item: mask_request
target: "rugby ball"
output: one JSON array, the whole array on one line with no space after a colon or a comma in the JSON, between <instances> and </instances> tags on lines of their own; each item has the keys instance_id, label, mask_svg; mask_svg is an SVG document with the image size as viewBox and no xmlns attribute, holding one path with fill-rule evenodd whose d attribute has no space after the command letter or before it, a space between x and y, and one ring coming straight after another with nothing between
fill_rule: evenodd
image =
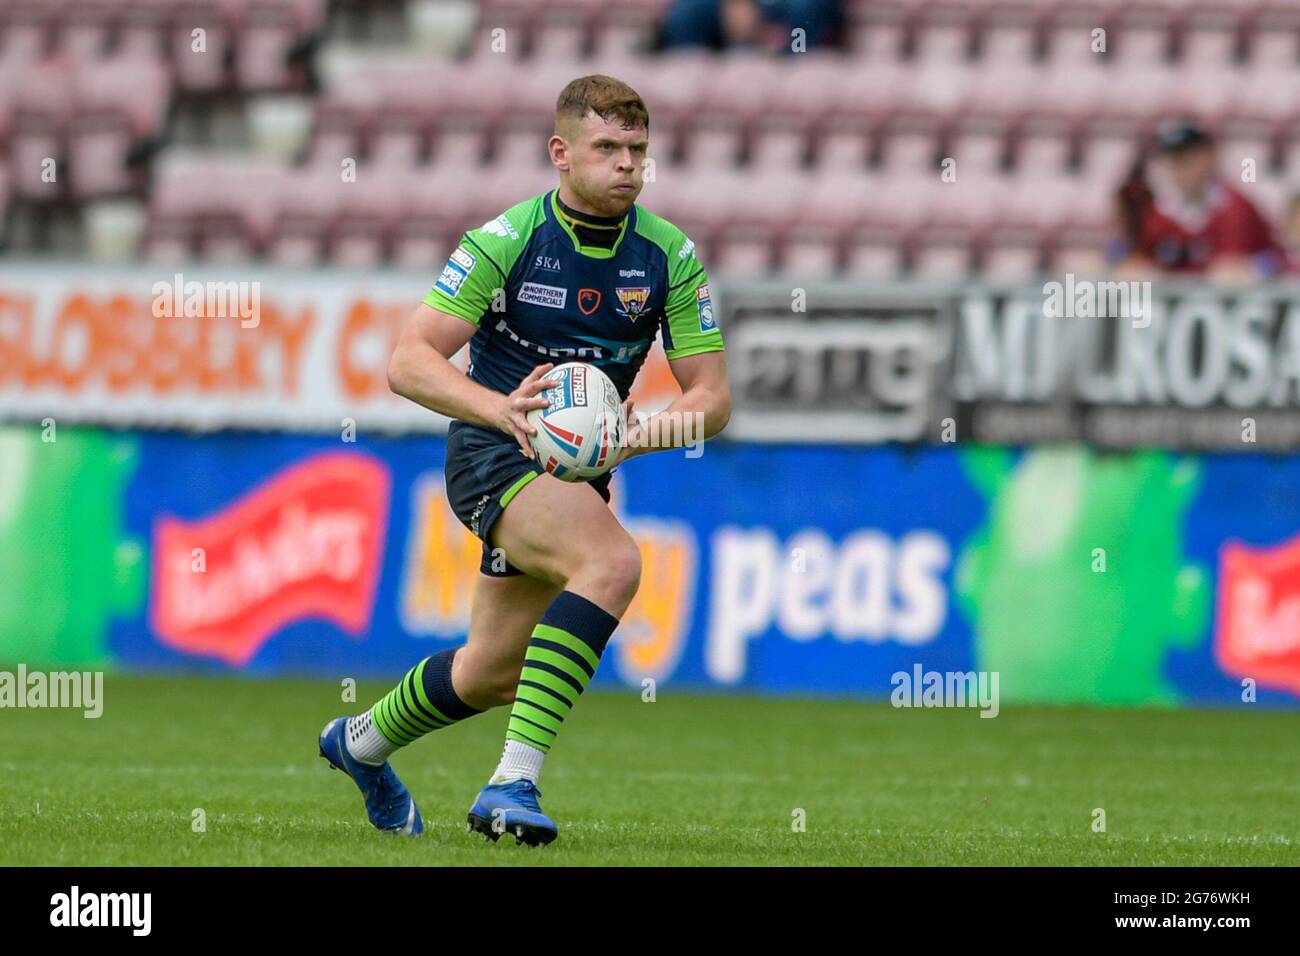
<instances>
[{"instance_id":1,"label":"rugby ball","mask_svg":"<svg viewBox=\"0 0 1300 956\"><path fill-rule=\"evenodd\" d=\"M569 362L557 366L543 377L558 384L538 394L549 401L546 407L530 410L526 417L537 433L529 437L537 462L550 474L565 481L587 481L603 475L612 467L625 443L626 425L623 406L618 390L608 376L595 366L581 362Z\"/></svg>"}]
</instances>

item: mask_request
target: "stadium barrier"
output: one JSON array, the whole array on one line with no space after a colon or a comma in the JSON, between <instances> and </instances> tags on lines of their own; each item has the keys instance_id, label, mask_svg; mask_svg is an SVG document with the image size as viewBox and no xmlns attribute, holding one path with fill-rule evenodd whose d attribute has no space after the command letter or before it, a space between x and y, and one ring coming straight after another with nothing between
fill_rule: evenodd
<instances>
[{"instance_id":1,"label":"stadium barrier","mask_svg":"<svg viewBox=\"0 0 1300 956\"><path fill-rule=\"evenodd\" d=\"M709 442L700 458L674 451L638 458L615 473L613 505L643 550L643 583L596 683L641 688L646 680L700 688L889 697L899 672L997 672L1002 701L1296 706L1300 695L1300 458L1211 434L1218 448L1099 448L1072 441L1013 447L972 442L961 430L994 401L1022 413L1059 404L1070 427L1107 408L1165 408L1189 423L1216 405L1242 419L1295 409L1293 293L1219 293L1191 287L1158 291L1150 314L1161 343L1121 345L1127 315L1100 354L1134 370L1139 390L1100 389L1097 376L1062 375L1068 398L1037 389L1036 341L1030 291L905 287L809 290L809 303L834 294L842 304L772 322L778 288L720 286L740 418L737 438ZM321 274L263 276L259 324L242 327L234 306L222 332L175 331L153 314L155 272L0 271L0 501L0 663L348 678L396 676L421 656L464 639L480 547L452 515L443 490L437 417L389 398L382 384L388 345L427 280ZM873 390L858 413L885 431L924 422L916 441L873 444L818 425L858 375ZM803 440L760 425L768 407L799 407ZM854 319L868 328L854 361L845 326L830 331L802 325ZM668 400L663 368L647 370L650 399ZM1168 431L1169 445L1211 443L1205 433ZM777 355L814 355L821 379ZM962 358L973 328L987 348ZM952 440L930 429L947 417L957 426Z\"/></svg>"}]
</instances>

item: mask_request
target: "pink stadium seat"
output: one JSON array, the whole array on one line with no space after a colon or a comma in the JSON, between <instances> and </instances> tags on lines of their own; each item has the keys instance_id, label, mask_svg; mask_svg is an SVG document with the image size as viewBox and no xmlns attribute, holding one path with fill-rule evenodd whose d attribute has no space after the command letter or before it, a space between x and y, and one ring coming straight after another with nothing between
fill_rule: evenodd
<instances>
[{"instance_id":1,"label":"pink stadium seat","mask_svg":"<svg viewBox=\"0 0 1300 956\"><path fill-rule=\"evenodd\" d=\"M553 5L546 15L536 19L532 31L531 58L542 62L559 60L570 62L580 60L588 49L590 33L589 18L586 12L576 9L556 9Z\"/></svg>"},{"instance_id":2,"label":"pink stadium seat","mask_svg":"<svg viewBox=\"0 0 1300 956\"><path fill-rule=\"evenodd\" d=\"M1040 274L1044 257L1041 238L1035 233L1000 234L988 243L987 249L979 257L979 274L989 282L1022 283L1031 281Z\"/></svg>"},{"instance_id":3,"label":"pink stadium seat","mask_svg":"<svg viewBox=\"0 0 1300 956\"><path fill-rule=\"evenodd\" d=\"M756 167L763 169L794 171L803 165L813 135L811 124L792 116L775 115L768 120L760 120L752 131L751 140L750 163Z\"/></svg>"},{"instance_id":4,"label":"pink stadium seat","mask_svg":"<svg viewBox=\"0 0 1300 956\"><path fill-rule=\"evenodd\" d=\"M1241 37L1238 19L1233 10L1213 4L1188 11L1181 38L1180 57L1181 62L1200 69L1216 70L1228 67L1234 60Z\"/></svg>"},{"instance_id":5,"label":"pink stadium seat","mask_svg":"<svg viewBox=\"0 0 1300 956\"><path fill-rule=\"evenodd\" d=\"M1001 64L1029 63L1035 56L1042 27L1042 9L1030 0L1018 3L1007 2L992 5L985 14L980 38L981 50L980 62L982 69L989 69Z\"/></svg>"},{"instance_id":6,"label":"pink stadium seat","mask_svg":"<svg viewBox=\"0 0 1300 956\"><path fill-rule=\"evenodd\" d=\"M1001 167L1006 149L1006 132L999 127L972 128L954 135L948 142L947 154L954 159L959 174L994 175Z\"/></svg>"},{"instance_id":7,"label":"pink stadium seat","mask_svg":"<svg viewBox=\"0 0 1300 956\"><path fill-rule=\"evenodd\" d=\"M901 118L889 124L882 133L880 148L882 171L889 175L904 175L922 172L936 168L941 129L938 118L928 117Z\"/></svg>"},{"instance_id":8,"label":"pink stadium seat","mask_svg":"<svg viewBox=\"0 0 1300 956\"><path fill-rule=\"evenodd\" d=\"M1095 181L1107 181L1118 183L1134 161L1137 149L1137 142L1132 130L1118 129L1113 132L1102 130L1089 137L1083 144L1081 162L1083 175Z\"/></svg>"},{"instance_id":9,"label":"pink stadium seat","mask_svg":"<svg viewBox=\"0 0 1300 956\"><path fill-rule=\"evenodd\" d=\"M1112 0L1108 2L1088 2L1061 2L1049 13L1045 33L1049 61L1054 69L1067 70L1096 66L1117 51L1120 40L1115 15L1120 4ZM1105 29L1106 53L1094 52L1094 30Z\"/></svg>"},{"instance_id":10,"label":"pink stadium seat","mask_svg":"<svg viewBox=\"0 0 1300 956\"><path fill-rule=\"evenodd\" d=\"M185 92L213 92L225 86L228 81L226 59L232 44L232 29L225 19L221 5L215 0L195 0L185 5L172 20L168 44L179 87Z\"/></svg>"},{"instance_id":11,"label":"pink stadium seat","mask_svg":"<svg viewBox=\"0 0 1300 956\"><path fill-rule=\"evenodd\" d=\"M70 179L74 197L83 199L125 193L137 187L138 173L127 168L127 160L134 146L157 135L161 131L171 93L169 75L157 61L118 57L110 60L88 61L78 70L75 82L75 113L68 131Z\"/></svg>"},{"instance_id":12,"label":"pink stadium seat","mask_svg":"<svg viewBox=\"0 0 1300 956\"><path fill-rule=\"evenodd\" d=\"M971 5L953 2L936 2L921 8L917 17L916 37L914 45L914 58L924 66L935 64L955 64L967 60L975 37L976 11Z\"/></svg>"},{"instance_id":13,"label":"pink stadium seat","mask_svg":"<svg viewBox=\"0 0 1300 956\"><path fill-rule=\"evenodd\" d=\"M48 5L36 2L19 2L11 4L5 12L4 31L0 46L0 59L34 61L44 56L50 42L54 12Z\"/></svg>"},{"instance_id":14,"label":"pink stadium seat","mask_svg":"<svg viewBox=\"0 0 1300 956\"><path fill-rule=\"evenodd\" d=\"M725 226L716 228L716 242L710 268L716 274L739 279L758 279L770 277L775 259L775 249L773 237L771 233Z\"/></svg>"},{"instance_id":15,"label":"pink stadium seat","mask_svg":"<svg viewBox=\"0 0 1300 956\"><path fill-rule=\"evenodd\" d=\"M121 15L118 31L117 55L136 58L155 59L163 56L166 49L165 37L170 16L175 3L171 0L135 0L127 5Z\"/></svg>"},{"instance_id":16,"label":"pink stadium seat","mask_svg":"<svg viewBox=\"0 0 1300 956\"><path fill-rule=\"evenodd\" d=\"M278 265L300 267L319 265L325 258L326 242L335 221L345 190L354 184L344 183L336 166L325 165L285 171L275 203L275 215L267 236L266 251L268 259Z\"/></svg>"},{"instance_id":17,"label":"pink stadium seat","mask_svg":"<svg viewBox=\"0 0 1300 956\"><path fill-rule=\"evenodd\" d=\"M1108 42L1107 59L1119 65L1140 65L1144 66L1163 63L1168 59L1173 47L1175 11L1169 7L1151 3L1147 1L1134 4L1121 12L1117 21L1117 38L1113 48Z\"/></svg>"},{"instance_id":18,"label":"pink stadium seat","mask_svg":"<svg viewBox=\"0 0 1300 956\"><path fill-rule=\"evenodd\" d=\"M847 28L849 43L855 55L873 63L896 61L902 53L908 33L909 12L905 4L899 3L854 4L848 9Z\"/></svg>"},{"instance_id":19,"label":"pink stadium seat","mask_svg":"<svg viewBox=\"0 0 1300 956\"><path fill-rule=\"evenodd\" d=\"M1014 151L1014 165L1017 171L1026 175L1067 175L1071 149L1071 142L1068 132L1063 126L1027 128L1018 139Z\"/></svg>"},{"instance_id":20,"label":"pink stadium seat","mask_svg":"<svg viewBox=\"0 0 1300 956\"><path fill-rule=\"evenodd\" d=\"M79 0L60 13L58 50L80 62L96 59L106 53L115 21L124 11L125 4L119 0Z\"/></svg>"},{"instance_id":21,"label":"pink stadium seat","mask_svg":"<svg viewBox=\"0 0 1300 956\"><path fill-rule=\"evenodd\" d=\"M14 99L13 135L10 150L15 175L15 192L18 197L44 200L56 198L61 194L66 178L66 127L74 113L74 66L64 58L52 58L23 69Z\"/></svg>"},{"instance_id":22,"label":"pink stadium seat","mask_svg":"<svg viewBox=\"0 0 1300 956\"><path fill-rule=\"evenodd\" d=\"M1249 20L1248 55L1252 66L1287 68L1294 70L1296 66L1300 39L1300 10L1292 3L1278 2L1261 6L1256 16Z\"/></svg>"},{"instance_id":23,"label":"pink stadium seat","mask_svg":"<svg viewBox=\"0 0 1300 956\"><path fill-rule=\"evenodd\" d=\"M592 55L599 59L627 58L647 42L658 20L663 4L656 0L650 4L632 2L619 4L598 4L600 16L597 20L593 38Z\"/></svg>"},{"instance_id":24,"label":"pink stadium seat","mask_svg":"<svg viewBox=\"0 0 1300 956\"><path fill-rule=\"evenodd\" d=\"M868 137L865 130L860 128L843 128L827 123L822 130L816 148L815 161L819 169L865 170L868 155Z\"/></svg>"},{"instance_id":25,"label":"pink stadium seat","mask_svg":"<svg viewBox=\"0 0 1300 956\"><path fill-rule=\"evenodd\" d=\"M970 230L964 227L946 227L928 230L918 237L911 251L910 273L913 278L925 281L947 281L963 279L973 271L975 240Z\"/></svg>"}]
</instances>

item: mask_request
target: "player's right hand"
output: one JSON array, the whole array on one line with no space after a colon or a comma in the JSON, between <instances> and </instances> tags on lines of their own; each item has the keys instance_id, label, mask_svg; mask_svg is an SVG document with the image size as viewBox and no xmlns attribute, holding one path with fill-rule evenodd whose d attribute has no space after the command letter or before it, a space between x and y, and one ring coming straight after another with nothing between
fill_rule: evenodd
<instances>
[{"instance_id":1,"label":"player's right hand","mask_svg":"<svg viewBox=\"0 0 1300 956\"><path fill-rule=\"evenodd\" d=\"M545 363L534 368L515 390L506 397L499 413L497 428L515 438L523 454L530 459L535 455L527 437L536 434L536 430L526 419L527 413L533 409L545 407L550 403L539 393L560 383L542 377L554 367L554 363Z\"/></svg>"}]
</instances>

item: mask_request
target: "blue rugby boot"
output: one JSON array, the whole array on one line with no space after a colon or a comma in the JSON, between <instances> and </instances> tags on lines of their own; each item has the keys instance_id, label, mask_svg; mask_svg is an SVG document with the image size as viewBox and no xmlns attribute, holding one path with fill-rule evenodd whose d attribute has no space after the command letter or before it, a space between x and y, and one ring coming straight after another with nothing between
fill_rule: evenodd
<instances>
[{"instance_id":1,"label":"blue rugby boot","mask_svg":"<svg viewBox=\"0 0 1300 956\"><path fill-rule=\"evenodd\" d=\"M353 779L363 795L370 822L383 831L412 836L423 833L423 821L415 802L388 762L378 767L362 763L351 756L346 747L346 731L347 717L339 717L327 724L319 738L320 755L335 769L340 770Z\"/></svg>"},{"instance_id":2,"label":"blue rugby boot","mask_svg":"<svg viewBox=\"0 0 1300 956\"><path fill-rule=\"evenodd\" d=\"M519 779L502 784L488 784L480 792L467 817L467 831L481 833L494 842L504 833L514 834L517 845L543 846L554 840L558 834L557 825L542 813L538 800L541 794L535 783L527 779Z\"/></svg>"}]
</instances>

